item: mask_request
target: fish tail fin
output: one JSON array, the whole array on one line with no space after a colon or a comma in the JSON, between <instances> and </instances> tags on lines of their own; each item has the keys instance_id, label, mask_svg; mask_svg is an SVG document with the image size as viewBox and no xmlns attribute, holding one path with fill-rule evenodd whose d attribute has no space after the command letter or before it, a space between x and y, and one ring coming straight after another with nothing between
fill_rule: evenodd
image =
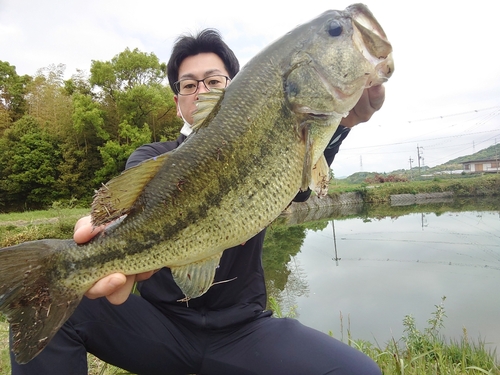
<instances>
[{"instance_id":1,"label":"fish tail fin","mask_svg":"<svg viewBox=\"0 0 500 375\"><path fill-rule=\"evenodd\" d=\"M69 317L77 306L82 297L82 293L71 289L60 283L60 272L57 266L61 261L65 249L70 247L71 240L38 240L0 249L0 312L7 316L12 332L12 349L18 363L27 363L40 352Z\"/></svg>"}]
</instances>

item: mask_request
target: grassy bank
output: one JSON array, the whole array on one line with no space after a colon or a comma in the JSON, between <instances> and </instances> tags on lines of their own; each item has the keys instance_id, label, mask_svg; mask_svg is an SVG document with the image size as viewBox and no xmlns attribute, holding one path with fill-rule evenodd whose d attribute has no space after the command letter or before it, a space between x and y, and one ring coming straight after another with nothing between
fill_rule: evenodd
<instances>
[{"instance_id":1,"label":"grassy bank","mask_svg":"<svg viewBox=\"0 0 500 375\"><path fill-rule=\"evenodd\" d=\"M36 240L46 238L56 238L58 239L71 238L74 226L76 222L79 218L88 214L89 210L80 208L64 208L62 209L54 208L49 210L18 212L0 214L0 247L4 247L27 241Z\"/></svg>"},{"instance_id":2,"label":"grassy bank","mask_svg":"<svg viewBox=\"0 0 500 375\"><path fill-rule=\"evenodd\" d=\"M350 184L346 183L341 180L333 180L330 185L329 194L333 195L348 192L356 192L361 194L365 203L377 203L390 202L390 195L405 194L432 193L453 192L455 197L475 197L496 196L500 196L500 174L491 174L487 175L478 175L466 178L434 178L429 180L398 182L389 182L374 184L363 183L359 184Z\"/></svg>"},{"instance_id":3,"label":"grassy bank","mask_svg":"<svg viewBox=\"0 0 500 375\"><path fill-rule=\"evenodd\" d=\"M341 338L336 338L365 353L379 365L384 375L404 375L469 374L485 374L500 375L499 363L496 358L496 352L487 349L483 341L473 341L468 337L466 328L463 329L463 336L458 340L448 340L440 334L440 329L444 328L446 315L443 296L441 303L435 306L435 310L427 322L427 327L420 329L413 316L409 315L405 316L403 320L404 331L402 337L398 339L394 337L386 343L382 345L363 340L357 340L351 336L350 329L351 323L349 319L345 330L344 318L340 316L341 332ZM271 297L271 306L276 316L281 317L285 316L294 317L294 308L285 315Z\"/></svg>"}]
</instances>

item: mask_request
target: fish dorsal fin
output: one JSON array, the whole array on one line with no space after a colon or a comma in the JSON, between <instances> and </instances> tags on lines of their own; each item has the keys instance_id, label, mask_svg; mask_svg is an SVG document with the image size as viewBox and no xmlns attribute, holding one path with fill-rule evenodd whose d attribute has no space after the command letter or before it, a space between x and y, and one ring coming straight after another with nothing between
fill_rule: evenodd
<instances>
[{"instance_id":1,"label":"fish dorsal fin","mask_svg":"<svg viewBox=\"0 0 500 375\"><path fill-rule=\"evenodd\" d=\"M321 155L320 159L317 161L312 170L312 175L310 188L320 197L327 196L330 179L330 169L324 155Z\"/></svg>"},{"instance_id":2,"label":"fish dorsal fin","mask_svg":"<svg viewBox=\"0 0 500 375\"><path fill-rule=\"evenodd\" d=\"M171 272L174 280L185 296L185 300L198 297L204 294L212 286L216 270L219 264L222 252L211 257L203 259L203 260L186 265L177 267L171 267Z\"/></svg>"},{"instance_id":3,"label":"fish dorsal fin","mask_svg":"<svg viewBox=\"0 0 500 375\"><path fill-rule=\"evenodd\" d=\"M211 91L204 93L200 93L198 101L196 103L197 109L193 115L193 123L192 127L193 131L195 131L203 127L208 125L217 112L221 102L224 96L225 90L221 89L212 89Z\"/></svg>"},{"instance_id":4,"label":"fish dorsal fin","mask_svg":"<svg viewBox=\"0 0 500 375\"><path fill-rule=\"evenodd\" d=\"M170 154L169 152L145 161L137 165L126 170L105 184L96 192L91 208L91 217L93 226L98 226L109 223L125 214L129 213L135 202L151 179L156 175L158 171Z\"/></svg>"}]
</instances>

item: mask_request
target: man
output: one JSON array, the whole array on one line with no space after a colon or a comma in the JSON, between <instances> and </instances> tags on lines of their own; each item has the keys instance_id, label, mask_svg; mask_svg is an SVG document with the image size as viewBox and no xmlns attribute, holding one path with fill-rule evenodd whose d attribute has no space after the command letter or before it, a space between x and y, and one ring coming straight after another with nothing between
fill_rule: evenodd
<instances>
[{"instance_id":1,"label":"man","mask_svg":"<svg viewBox=\"0 0 500 375\"><path fill-rule=\"evenodd\" d=\"M373 361L360 352L322 333L305 326L292 319L278 319L271 317L271 312L265 311L266 293L261 260L265 230L243 244L226 250L221 259L214 282L228 280L233 281L212 286L207 293L186 303L179 302L184 296L174 282L169 269L129 276L114 274L101 279L87 293L75 312L41 353L25 366L12 362L13 374L87 374L86 352L90 352L107 362L137 374L256 374L261 375L292 374L381 374ZM176 42L168 66L168 78L175 95L177 113L186 122L177 141L153 143L139 147L129 158L126 168L176 148L185 140L190 128L198 94L214 87L225 87L240 69L237 59L216 31L208 29L195 36L183 36ZM342 140L353 126L370 118L373 113L381 107L384 97L384 87L376 87L367 91L333 138L332 142L325 152L328 162L332 162ZM74 238L79 243L86 242L104 228L92 228L89 217L85 217L76 224ZM141 296L130 294L135 281L140 281L138 286ZM306 200L310 191L297 194L296 200Z\"/></svg>"}]
</instances>

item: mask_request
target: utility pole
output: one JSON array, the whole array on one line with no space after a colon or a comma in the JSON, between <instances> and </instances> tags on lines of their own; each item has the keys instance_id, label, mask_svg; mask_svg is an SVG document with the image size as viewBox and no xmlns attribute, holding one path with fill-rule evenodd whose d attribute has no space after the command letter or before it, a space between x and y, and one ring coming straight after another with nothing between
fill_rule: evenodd
<instances>
[{"instance_id":1,"label":"utility pole","mask_svg":"<svg viewBox=\"0 0 500 375\"><path fill-rule=\"evenodd\" d=\"M333 218L331 221L332 225L333 235L334 244L335 258L331 258L336 261L336 266L338 266L341 259L338 255L337 248L336 239L336 235L334 223L334 222Z\"/></svg>"},{"instance_id":2,"label":"utility pole","mask_svg":"<svg viewBox=\"0 0 500 375\"><path fill-rule=\"evenodd\" d=\"M498 147L496 147L497 143L497 139L495 137L495 143L496 159L496 171L497 175L499 172L499 160L498 151Z\"/></svg>"},{"instance_id":3,"label":"utility pole","mask_svg":"<svg viewBox=\"0 0 500 375\"><path fill-rule=\"evenodd\" d=\"M420 161L422 159L423 161L422 153L423 147L419 147L417 143L417 156L418 162L419 174L421 174L420 167L421 169L421 165Z\"/></svg>"},{"instance_id":4,"label":"utility pole","mask_svg":"<svg viewBox=\"0 0 500 375\"><path fill-rule=\"evenodd\" d=\"M410 179L411 181L412 173L412 164L413 160L410 155L409 159L410 171Z\"/></svg>"}]
</instances>

